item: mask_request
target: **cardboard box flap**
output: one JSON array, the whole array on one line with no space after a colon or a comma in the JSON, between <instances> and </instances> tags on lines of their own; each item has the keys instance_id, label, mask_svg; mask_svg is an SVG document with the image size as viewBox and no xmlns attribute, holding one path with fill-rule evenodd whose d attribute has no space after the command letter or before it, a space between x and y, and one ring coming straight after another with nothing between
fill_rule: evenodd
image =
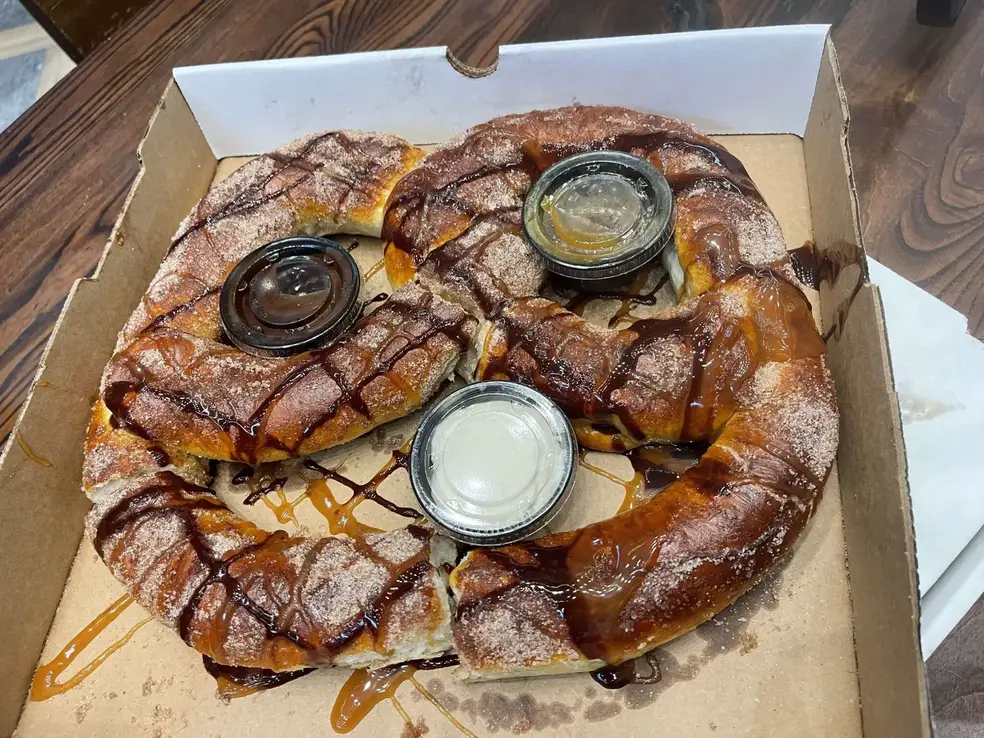
<instances>
[{"instance_id":1,"label":"cardboard box flap","mask_svg":"<svg viewBox=\"0 0 984 738\"><path fill-rule=\"evenodd\" d=\"M0 510L0 560L9 563L0 605L0 619L7 627L5 678L12 688L0 690L0 736L13 730L76 552L89 503L80 490L83 441L103 368L112 353L118 332L137 303L165 253L177 223L190 210L212 177L215 162L178 90L171 85L155 114L155 121L141 145L141 169L93 278L77 281L67 299L18 420L0 460L4 504ZM178 162L169 154L177 145L175 137L190 154Z\"/></svg>"},{"instance_id":2,"label":"cardboard box flap","mask_svg":"<svg viewBox=\"0 0 984 738\"><path fill-rule=\"evenodd\" d=\"M819 275L824 280L821 286L821 314L831 367L837 380L842 432L838 456L855 625L855 642L865 735L902 737L929 735L929 710L919 638L919 605L915 563L915 547L901 425L878 290L868 282L867 264L860 236L857 200L848 145L849 117L833 46L827 43L804 144Z\"/></svg>"},{"instance_id":3,"label":"cardboard box flap","mask_svg":"<svg viewBox=\"0 0 984 738\"><path fill-rule=\"evenodd\" d=\"M828 25L776 27L700 32L699 43L694 33L573 41L501 47L495 72L477 79L463 75L449 63L443 47L179 68L173 74L216 158L264 153L303 135L335 127L387 131L417 143L439 142L485 120L504 114L578 103L624 105L682 118L710 133L785 133L804 135ZM640 84L638 71L647 69L645 86Z\"/></svg>"}]
</instances>

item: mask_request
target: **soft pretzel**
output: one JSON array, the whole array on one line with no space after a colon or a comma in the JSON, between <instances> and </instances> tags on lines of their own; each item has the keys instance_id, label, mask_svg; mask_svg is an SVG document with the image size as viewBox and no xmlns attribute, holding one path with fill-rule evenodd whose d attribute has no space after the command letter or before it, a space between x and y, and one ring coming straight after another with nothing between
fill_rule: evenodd
<instances>
[{"instance_id":1,"label":"soft pretzel","mask_svg":"<svg viewBox=\"0 0 984 738\"><path fill-rule=\"evenodd\" d=\"M209 479L198 457L256 462L306 453L343 442L420 407L451 372L474 334L475 320L461 309L410 283L327 349L287 359L260 359L221 342L216 292L237 260L268 241L300 232L352 232L378 235L385 201L394 183L421 158L419 150L392 136L336 131L295 142L280 151L255 159L210 191L181 227L148 293L120 335L116 353L107 366L87 439L82 483L95 504L88 517L88 531L100 555L135 598L195 648L222 664L285 670L329 664L371 666L439 655L450 647L448 597L437 567L454 556L423 528L411 527L355 541L337 537L316 540L265 532L230 512L205 485Z\"/></svg>"},{"instance_id":2,"label":"soft pretzel","mask_svg":"<svg viewBox=\"0 0 984 738\"><path fill-rule=\"evenodd\" d=\"M147 296L128 323L106 372L87 441L84 486L95 503L87 526L100 554L135 597L193 646L221 663L283 670L326 664L377 665L438 654L455 644L467 678L492 678L588 669L624 661L690 629L730 604L789 550L815 509L837 447L837 413L832 384L809 305L788 263L780 228L739 161L686 124L625 109L579 106L500 118L477 127L426 156L394 137L347 132L311 137L254 161L212 190L182 226ZM358 540L336 537L313 540L266 533L234 515L211 493L200 457L257 462L313 452L345 441L420 407L455 369L469 380L504 378L536 386L572 416L582 445L605 451L657 441L706 440L713 442L699 464L645 505L591 527L505 548L469 552L451 575L455 617L435 565L450 558L440 539L415 526ZM668 266L682 304L621 331L600 329L541 296L546 271L521 234L519 214L526 191L545 168L566 155L594 149L619 149L646 157L665 174L675 193L676 231ZM300 231L380 234L395 295L329 348L289 359L257 359L222 343L216 292L234 263L262 243Z\"/></svg>"},{"instance_id":3,"label":"soft pretzel","mask_svg":"<svg viewBox=\"0 0 984 738\"><path fill-rule=\"evenodd\" d=\"M575 107L501 118L479 126L424 159L394 190L386 216L387 264L393 279L444 274L444 289L486 320L480 331L474 379L509 379L533 386L557 401L573 420L582 446L602 450L623 449L654 441L705 440L714 442L697 465L643 506L584 529L499 549L470 551L450 576L457 607L453 635L465 678L478 679L584 670L628 660L700 624L738 598L789 550L814 510L837 449L838 420L834 390L810 307L790 267L779 227L738 159L686 125L657 116L613 108ZM669 264L683 304L620 331L599 329L549 300L510 293L496 259L483 266L475 251L508 238L519 243L518 208L537 173L563 156L592 149L619 149L647 158L666 175L675 195L675 261ZM479 230L489 231L472 251L459 248Z\"/></svg>"}]
</instances>

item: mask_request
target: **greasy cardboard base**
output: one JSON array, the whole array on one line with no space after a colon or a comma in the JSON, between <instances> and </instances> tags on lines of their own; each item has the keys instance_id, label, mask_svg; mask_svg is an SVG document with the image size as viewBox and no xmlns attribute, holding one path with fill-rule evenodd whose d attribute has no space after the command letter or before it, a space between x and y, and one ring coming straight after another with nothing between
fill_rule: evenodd
<instances>
[{"instance_id":1,"label":"greasy cardboard base","mask_svg":"<svg viewBox=\"0 0 984 738\"><path fill-rule=\"evenodd\" d=\"M607 692L585 675L474 685L456 683L449 670L417 673L418 683L475 735L508 732L566 736L601 730L614 735L753 736L861 736L861 721L840 492L835 468L816 516L788 562L720 617L658 650L661 681ZM198 655L157 622L150 622L77 688L41 703L27 702L15 735L22 737L59 735L206 736L332 735L329 713L348 670L322 670L280 688L229 702L220 701ZM791 136L728 136L724 143L742 159L779 219L790 248L800 246L813 235L802 140ZM123 592L84 539L70 576L41 659L45 664L95 616ZM397 691L397 701L416 727L411 732L393 702L383 701L352 734L365 736L460 735L460 731L409 681ZM356 480L367 479L412 432L417 420L413 416L323 455L325 465L343 463L343 473ZM571 500L551 528L567 529L610 516L622 501L622 486L582 466ZM307 501L292 509L299 525L279 523L264 503L240 510L266 527L326 533L325 523ZM68 676L125 633L146 614L134 604L82 654ZM383 484L382 493L399 504L413 505L406 475L400 471ZM626 480L632 475L625 458L591 453L586 460ZM357 509L360 520L381 526L399 525L401 521L368 502ZM353 254L366 270L379 260L379 245L362 238ZM369 282L370 293L388 289L381 272ZM234 506L244 495L219 485L220 491ZM220 163L218 178L242 161ZM341 501L348 498L346 489L331 485ZM289 499L301 490L288 489Z\"/></svg>"}]
</instances>

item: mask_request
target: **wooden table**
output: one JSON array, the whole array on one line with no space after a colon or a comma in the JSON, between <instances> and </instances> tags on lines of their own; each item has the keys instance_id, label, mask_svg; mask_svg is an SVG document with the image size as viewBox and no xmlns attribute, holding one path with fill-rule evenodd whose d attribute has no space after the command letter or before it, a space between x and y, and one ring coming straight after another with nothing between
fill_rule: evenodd
<instances>
[{"instance_id":1,"label":"wooden table","mask_svg":"<svg viewBox=\"0 0 984 738\"><path fill-rule=\"evenodd\" d=\"M915 23L915 0L689 0L659 2L630 0L245 0L157 0L85 61L0 137L0 250L0 438L8 435L72 281L93 271L137 170L136 147L173 66L426 45L448 45L465 62L479 67L494 60L498 44L711 28L805 22L831 22L853 116L851 137L867 252L968 316L972 333L984 339L984 133L984 13L976 2L968 4L954 29L923 28ZM984 726L984 609L980 604L929 662L939 736L980 735Z\"/></svg>"}]
</instances>

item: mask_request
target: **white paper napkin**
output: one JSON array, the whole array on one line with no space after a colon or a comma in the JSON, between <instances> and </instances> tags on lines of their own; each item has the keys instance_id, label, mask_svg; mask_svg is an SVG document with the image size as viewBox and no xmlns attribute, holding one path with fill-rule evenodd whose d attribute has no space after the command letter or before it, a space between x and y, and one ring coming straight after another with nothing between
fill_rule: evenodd
<instances>
[{"instance_id":1,"label":"white paper napkin","mask_svg":"<svg viewBox=\"0 0 984 738\"><path fill-rule=\"evenodd\" d=\"M967 333L967 319L961 314L872 259L868 259L871 279L880 289L885 311L892 366L901 410L913 511L922 613L921 629L924 657L928 657L984 591L984 344Z\"/></svg>"}]
</instances>

